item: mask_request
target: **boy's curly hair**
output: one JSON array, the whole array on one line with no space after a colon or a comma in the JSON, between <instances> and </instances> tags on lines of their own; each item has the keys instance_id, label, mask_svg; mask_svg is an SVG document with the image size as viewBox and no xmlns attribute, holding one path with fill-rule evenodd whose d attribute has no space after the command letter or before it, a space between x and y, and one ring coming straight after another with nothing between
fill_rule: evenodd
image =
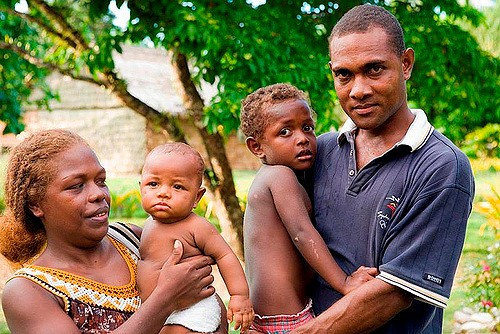
<instances>
[{"instance_id":1,"label":"boy's curly hair","mask_svg":"<svg viewBox=\"0 0 500 334\"><path fill-rule=\"evenodd\" d=\"M250 94L241 102L240 127L245 136L259 139L263 134L270 121L267 112L272 105L284 102L287 100L294 99L304 100L309 104L308 96L302 91L291 84L283 83L275 84L263 87Z\"/></svg>"},{"instance_id":2,"label":"boy's curly hair","mask_svg":"<svg viewBox=\"0 0 500 334\"><path fill-rule=\"evenodd\" d=\"M33 134L24 140L12 150L7 168L5 186L5 199L7 208L3 219L0 223L0 252L10 261L21 264L31 259L41 251L46 241L45 229L40 218L36 217L30 209L30 205L38 203L44 198L46 191L56 172L53 167L53 163L59 154L79 144L88 145L83 138L69 131L57 129L42 131Z\"/></svg>"}]
</instances>

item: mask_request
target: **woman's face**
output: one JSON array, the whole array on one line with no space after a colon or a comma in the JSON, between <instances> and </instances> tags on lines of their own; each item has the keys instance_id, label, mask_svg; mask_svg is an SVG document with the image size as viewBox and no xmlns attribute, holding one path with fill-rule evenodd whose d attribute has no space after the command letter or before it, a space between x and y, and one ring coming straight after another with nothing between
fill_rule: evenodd
<instances>
[{"instance_id":1,"label":"woman's face","mask_svg":"<svg viewBox=\"0 0 500 334\"><path fill-rule=\"evenodd\" d=\"M30 206L34 215L41 219L46 231L49 244L55 240L66 242L82 247L91 247L104 238L108 228L108 216L110 204L110 197L109 190L105 182L106 178L106 172L99 162L94 152L87 146L83 144L78 144L54 156L50 167L54 169L54 175L47 187L45 196L40 202Z\"/></svg>"}]
</instances>

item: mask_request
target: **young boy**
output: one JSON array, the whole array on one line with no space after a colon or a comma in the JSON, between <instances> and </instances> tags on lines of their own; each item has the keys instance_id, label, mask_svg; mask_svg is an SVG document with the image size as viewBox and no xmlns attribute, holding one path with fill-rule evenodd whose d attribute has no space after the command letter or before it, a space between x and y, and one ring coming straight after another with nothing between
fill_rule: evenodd
<instances>
[{"instance_id":1,"label":"young boy","mask_svg":"<svg viewBox=\"0 0 500 334\"><path fill-rule=\"evenodd\" d=\"M192 212L205 192L205 188L201 187L204 168L204 163L199 153L188 145L181 143L168 143L157 147L150 152L146 159L142 172L140 185L143 209L152 216L147 220L142 233L140 244L140 260L138 264L138 286L141 298L146 299L156 285L159 272L172 249L175 240L180 240L184 248L183 258L204 254L213 257L226 284L230 297L228 308L228 320L235 322L235 328L241 327L242 332L247 330L254 316L249 296L249 289L243 270L238 259L231 249L211 223ZM219 327L221 318L220 307L214 295L188 308L176 312L169 317L163 330L169 333L186 333L186 329L197 332L213 332Z\"/></svg>"},{"instance_id":2,"label":"young boy","mask_svg":"<svg viewBox=\"0 0 500 334\"><path fill-rule=\"evenodd\" d=\"M289 84L275 84L257 90L242 101L241 116L241 128L246 137L247 147L263 164L250 187L244 221L244 245L246 265L246 273L249 281L251 298L256 315L250 329L265 333L287 333L314 317L308 295L308 285L313 274L312 268L329 284L338 291L345 294L372 278L377 269L361 267L351 276L347 276L334 260L324 242L311 223L311 203L305 190L298 181L296 174L304 171L312 167L316 151L316 140L313 121L307 97L304 92Z\"/></svg>"}]
</instances>

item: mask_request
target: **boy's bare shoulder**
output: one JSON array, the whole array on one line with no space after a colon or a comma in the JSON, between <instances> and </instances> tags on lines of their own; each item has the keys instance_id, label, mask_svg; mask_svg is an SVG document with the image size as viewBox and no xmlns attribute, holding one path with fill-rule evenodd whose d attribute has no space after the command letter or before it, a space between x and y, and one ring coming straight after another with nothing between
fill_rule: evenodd
<instances>
[{"instance_id":1,"label":"boy's bare shoulder","mask_svg":"<svg viewBox=\"0 0 500 334\"><path fill-rule=\"evenodd\" d=\"M260 180L264 182L276 182L277 180L296 179L294 171L290 168L286 166L282 165L263 165L259 170L254 180Z\"/></svg>"},{"instance_id":2,"label":"boy's bare shoulder","mask_svg":"<svg viewBox=\"0 0 500 334\"><path fill-rule=\"evenodd\" d=\"M185 226L189 225L190 229L195 232L205 231L210 230L216 230L216 229L212 223L205 218L193 212L183 220L185 220Z\"/></svg>"}]
</instances>

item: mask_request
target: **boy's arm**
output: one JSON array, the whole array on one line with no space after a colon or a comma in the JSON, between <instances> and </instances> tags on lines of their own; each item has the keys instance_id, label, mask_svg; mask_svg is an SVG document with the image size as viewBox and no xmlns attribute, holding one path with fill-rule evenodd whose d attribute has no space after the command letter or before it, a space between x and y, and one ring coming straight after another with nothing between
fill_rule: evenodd
<instances>
[{"instance_id":1,"label":"boy's arm","mask_svg":"<svg viewBox=\"0 0 500 334\"><path fill-rule=\"evenodd\" d=\"M199 216L200 223L196 224L195 239L196 245L202 250L204 254L214 258L230 295L227 317L229 321L234 321L235 330L240 327L242 332L247 330L254 317L254 311L249 296L249 288L241 263L233 251L213 225Z\"/></svg>"},{"instance_id":2,"label":"boy's arm","mask_svg":"<svg viewBox=\"0 0 500 334\"><path fill-rule=\"evenodd\" d=\"M324 241L312 224L308 209L310 202L305 190L299 183L294 172L290 168L283 166L273 166L273 172L269 179L268 186L271 192L276 210L296 247L311 267L336 290L344 294L365 282L373 278L367 268L363 275L357 276L355 280L350 279L338 265L332 256ZM273 182L278 179L280 182Z\"/></svg>"}]
</instances>

